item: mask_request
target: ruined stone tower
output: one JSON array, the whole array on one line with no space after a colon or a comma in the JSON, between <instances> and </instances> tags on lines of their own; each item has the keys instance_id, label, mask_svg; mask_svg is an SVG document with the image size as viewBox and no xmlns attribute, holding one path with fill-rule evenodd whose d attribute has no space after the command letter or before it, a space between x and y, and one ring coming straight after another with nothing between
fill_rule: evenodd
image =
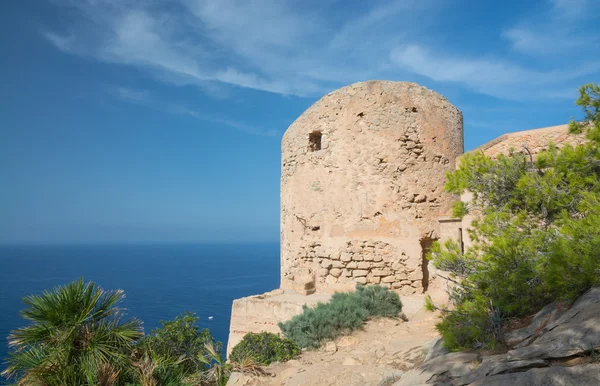
<instances>
[{"instance_id":1,"label":"ruined stone tower","mask_svg":"<svg viewBox=\"0 0 600 386\"><path fill-rule=\"evenodd\" d=\"M421 292L429 286L429 271L424 255L432 241L439 237L438 215L449 213L452 196L443 191L446 171L454 170L456 157L463 153L463 122L461 112L439 94L413 83L382 81L369 81L348 86L326 95L307 110L289 127L282 140L281 210L281 288L307 294L314 292L348 289L358 283L376 283L401 290L402 295Z\"/></svg>"}]
</instances>

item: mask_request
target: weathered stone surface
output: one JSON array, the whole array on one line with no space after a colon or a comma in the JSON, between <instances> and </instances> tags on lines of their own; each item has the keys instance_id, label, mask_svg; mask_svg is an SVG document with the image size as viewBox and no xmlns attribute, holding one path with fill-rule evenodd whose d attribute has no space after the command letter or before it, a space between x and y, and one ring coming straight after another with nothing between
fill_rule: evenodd
<instances>
[{"instance_id":1,"label":"weathered stone surface","mask_svg":"<svg viewBox=\"0 0 600 386\"><path fill-rule=\"evenodd\" d=\"M444 355L448 353L448 351L443 345L443 341L441 337L440 337L428 343L432 346L428 349L428 351L424 360L424 362L426 362L438 357Z\"/></svg>"},{"instance_id":2,"label":"weathered stone surface","mask_svg":"<svg viewBox=\"0 0 600 386\"><path fill-rule=\"evenodd\" d=\"M253 378L249 375L244 374L237 372L233 372L230 377L226 385L227 386L247 386L254 385L255 383Z\"/></svg>"},{"instance_id":3,"label":"weathered stone surface","mask_svg":"<svg viewBox=\"0 0 600 386\"><path fill-rule=\"evenodd\" d=\"M463 376L470 373L476 366L478 355L473 353L450 353L435 358L424 363L416 369L411 370L403 374L401 380L393 385L415 385L426 384L442 374L449 377L455 378Z\"/></svg>"},{"instance_id":4,"label":"weathered stone surface","mask_svg":"<svg viewBox=\"0 0 600 386\"><path fill-rule=\"evenodd\" d=\"M441 347L440 340L432 344L423 363L418 367L404 373L398 385L432 384L449 383L454 386L475 385L522 385L526 386L549 385L593 385L600 384L600 363L594 362L591 350L600 348L600 286L585 292L569 309L567 304L552 304L542 309L533 319L531 325L511 335L532 343L503 354L482 356L469 353L452 353L438 356L435 352ZM522 331L532 331L531 335Z\"/></svg>"},{"instance_id":5,"label":"weathered stone surface","mask_svg":"<svg viewBox=\"0 0 600 386\"><path fill-rule=\"evenodd\" d=\"M315 267L340 268L326 261L384 263L378 266L362 264L357 268L350 268L347 263L345 269L371 272L373 276L394 277L397 269L409 268L412 273L410 285L423 280L423 247L420 241L438 238L438 215L449 211L453 197L442 189L446 172L454 169L454 161L463 151L462 114L441 95L413 83L371 81L352 85L328 94L303 113L287 130L282 141L281 210L281 285L283 289L293 288L293 271L301 266L316 273L315 283L318 291L346 290L363 281L366 273L341 275L335 283L322 275L332 275Z\"/></svg>"},{"instance_id":6,"label":"weathered stone surface","mask_svg":"<svg viewBox=\"0 0 600 386\"><path fill-rule=\"evenodd\" d=\"M374 276L387 276L392 275L392 271L389 269L373 269L372 273L373 273Z\"/></svg>"},{"instance_id":7,"label":"weathered stone surface","mask_svg":"<svg viewBox=\"0 0 600 386\"><path fill-rule=\"evenodd\" d=\"M342 363L342 365L347 366L357 366L363 363L360 362L360 361L354 358L350 357L346 357Z\"/></svg>"},{"instance_id":8,"label":"weathered stone surface","mask_svg":"<svg viewBox=\"0 0 600 386\"><path fill-rule=\"evenodd\" d=\"M355 345L359 344L360 341L355 337L351 336L345 336L341 338L337 344L337 346L342 347L346 347Z\"/></svg>"},{"instance_id":9,"label":"weathered stone surface","mask_svg":"<svg viewBox=\"0 0 600 386\"><path fill-rule=\"evenodd\" d=\"M484 357L480 365L471 372L459 378L452 381L452 384L458 386L467 385L484 378L513 371L524 371L531 368L541 368L548 367L550 364L544 360L540 359L535 359L512 361L508 359L506 354L497 355Z\"/></svg>"},{"instance_id":10,"label":"weathered stone surface","mask_svg":"<svg viewBox=\"0 0 600 386\"><path fill-rule=\"evenodd\" d=\"M586 142L586 138L585 133L574 135L569 133L569 124L562 125L509 133L503 135L477 148L476 151L483 151L487 156L495 157L501 154L507 155L511 149L521 149L523 145L527 146L534 158L541 152L547 149L550 142L560 146L568 143L574 146Z\"/></svg>"},{"instance_id":11,"label":"weathered stone surface","mask_svg":"<svg viewBox=\"0 0 600 386\"><path fill-rule=\"evenodd\" d=\"M524 345L530 343L530 338L535 338L548 324L553 322L560 316L569 309L570 303L566 302L555 302L546 306L535 315L531 323L526 327L506 333L504 337L505 342L509 347L513 347L524 342Z\"/></svg>"},{"instance_id":12,"label":"weathered stone surface","mask_svg":"<svg viewBox=\"0 0 600 386\"><path fill-rule=\"evenodd\" d=\"M600 364L596 363L572 367L555 366L546 368L536 368L523 372L519 372L492 376L470 383L469 386L569 386L596 386L600 384Z\"/></svg>"},{"instance_id":13,"label":"weathered stone surface","mask_svg":"<svg viewBox=\"0 0 600 386\"><path fill-rule=\"evenodd\" d=\"M330 296L327 294L315 294L307 296L303 296L293 293L286 293L282 290L276 290L263 294L233 300L228 343L227 348L228 355L234 346L241 341L244 335L250 332L256 333L265 331L277 334L281 332L278 326L279 322L285 321L302 312L303 305L314 306L319 302L327 302Z\"/></svg>"},{"instance_id":14,"label":"weathered stone surface","mask_svg":"<svg viewBox=\"0 0 600 386\"><path fill-rule=\"evenodd\" d=\"M527 346L517 348L509 352L511 359L518 360L533 358L562 358L590 351L593 348L600 348L600 286L588 291L577 300L570 309L550 323L546 325L540 336Z\"/></svg>"},{"instance_id":15,"label":"weathered stone surface","mask_svg":"<svg viewBox=\"0 0 600 386\"><path fill-rule=\"evenodd\" d=\"M336 277L336 278L340 276L342 272L342 270L338 268L332 268L329 273L334 277Z\"/></svg>"}]
</instances>

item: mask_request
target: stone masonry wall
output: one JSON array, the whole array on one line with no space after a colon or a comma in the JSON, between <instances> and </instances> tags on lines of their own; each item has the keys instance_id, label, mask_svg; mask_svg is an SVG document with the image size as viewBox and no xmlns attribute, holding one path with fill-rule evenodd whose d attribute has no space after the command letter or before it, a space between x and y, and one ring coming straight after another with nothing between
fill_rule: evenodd
<instances>
[{"instance_id":1,"label":"stone masonry wall","mask_svg":"<svg viewBox=\"0 0 600 386\"><path fill-rule=\"evenodd\" d=\"M562 125L543 128L510 133L505 134L481 146L473 151L482 151L487 155L493 157L503 154L508 154L511 149L518 151L522 151L525 145L532 154L534 158L539 153L547 149L550 142L560 147L567 143L575 146L586 141L585 134L573 135L569 134L568 129L568 125Z\"/></svg>"},{"instance_id":2,"label":"stone masonry wall","mask_svg":"<svg viewBox=\"0 0 600 386\"><path fill-rule=\"evenodd\" d=\"M443 191L446 171L454 169L455 160L463 151L462 114L441 95L413 83L372 81L348 86L327 95L312 106L289 127L282 141L281 209L281 287L303 293L347 289L359 283L377 283L400 290L404 294L421 292L429 280L423 253L432 240L439 238L438 215L448 212L453 197Z\"/></svg>"}]
</instances>

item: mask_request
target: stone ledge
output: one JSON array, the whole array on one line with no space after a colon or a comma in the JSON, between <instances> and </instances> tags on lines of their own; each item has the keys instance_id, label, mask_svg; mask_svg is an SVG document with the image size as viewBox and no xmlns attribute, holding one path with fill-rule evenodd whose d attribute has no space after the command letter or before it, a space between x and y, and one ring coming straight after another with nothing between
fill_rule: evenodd
<instances>
[{"instance_id":1,"label":"stone ledge","mask_svg":"<svg viewBox=\"0 0 600 386\"><path fill-rule=\"evenodd\" d=\"M331 295L324 293L317 293L309 295L300 295L289 291L287 292L281 289L277 289L263 294L236 299L233 302L229 337L227 347L227 355L229 355L234 346L238 344L246 333L270 332L278 334L281 332L278 326L279 322L285 321L290 319L294 316L301 313L304 305L311 307L316 305L319 302L327 302Z\"/></svg>"}]
</instances>

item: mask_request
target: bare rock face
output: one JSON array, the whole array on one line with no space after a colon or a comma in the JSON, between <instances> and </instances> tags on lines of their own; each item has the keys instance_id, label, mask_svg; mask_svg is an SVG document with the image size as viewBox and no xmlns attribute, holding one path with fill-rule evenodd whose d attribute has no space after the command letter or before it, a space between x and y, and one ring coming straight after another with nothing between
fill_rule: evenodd
<instances>
[{"instance_id":1,"label":"bare rock face","mask_svg":"<svg viewBox=\"0 0 600 386\"><path fill-rule=\"evenodd\" d=\"M377 284L400 290L403 295L424 291L429 283L429 273L424 255L433 240L439 237L438 215L449 212L452 196L443 191L446 172L454 169L455 159L463 153L463 122L461 112L439 94L413 83L370 81L349 86L328 94L312 106L289 127L282 140L281 208L281 288L301 292L342 290L354 287L356 283ZM313 278L315 284L307 283L307 278Z\"/></svg>"},{"instance_id":2,"label":"bare rock face","mask_svg":"<svg viewBox=\"0 0 600 386\"><path fill-rule=\"evenodd\" d=\"M569 310L563 313L557 318L544 326L539 336L534 336L533 340L527 341L527 345L520 345L508 353L512 361L540 357L549 359L556 358L563 358L588 352L600 348L600 286L591 289L580 297Z\"/></svg>"},{"instance_id":3,"label":"bare rock face","mask_svg":"<svg viewBox=\"0 0 600 386\"><path fill-rule=\"evenodd\" d=\"M543 308L534 318L530 326L511 332L507 337L517 347L503 354L487 356L479 356L473 353L452 353L428 356L420 366L404 373L399 381L393 385L402 386L429 384L433 385L448 384L456 386L471 385L521 385L525 386L548 385L573 385L588 386L600 384L600 365L595 354L600 347L600 286L589 290L571 305L567 303L553 303Z\"/></svg>"}]
</instances>

